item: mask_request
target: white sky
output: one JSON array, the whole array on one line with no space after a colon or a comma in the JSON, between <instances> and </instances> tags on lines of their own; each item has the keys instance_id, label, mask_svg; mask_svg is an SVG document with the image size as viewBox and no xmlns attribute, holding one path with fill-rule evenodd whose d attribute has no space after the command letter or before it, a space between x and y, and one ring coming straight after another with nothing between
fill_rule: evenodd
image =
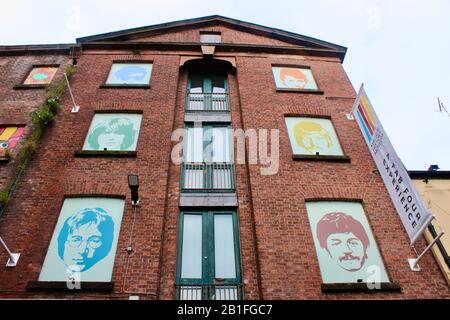
<instances>
[{"instance_id":1,"label":"white sky","mask_svg":"<svg viewBox=\"0 0 450 320\"><path fill-rule=\"evenodd\" d=\"M430 164L438 164L442 170L450 170L450 117L444 113L438 113L437 97L439 96L450 113L450 60L448 56L450 49L450 0L415 1L399 0L322 0L318 1L296 0L275 1L223 0L200 1L196 0L84 0L80 1L50 0L4 0L1 5L0 16L0 45L19 44L70 43L79 37L172 21L216 14L306 35L348 47L344 66L356 91L362 82L382 123L399 155L408 169L426 170Z\"/></svg>"}]
</instances>

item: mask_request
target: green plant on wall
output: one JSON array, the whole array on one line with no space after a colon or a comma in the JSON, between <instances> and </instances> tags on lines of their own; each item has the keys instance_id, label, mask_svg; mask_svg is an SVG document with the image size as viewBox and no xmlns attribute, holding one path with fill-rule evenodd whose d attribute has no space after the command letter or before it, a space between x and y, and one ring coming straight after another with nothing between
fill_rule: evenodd
<instances>
[{"instance_id":1,"label":"green plant on wall","mask_svg":"<svg viewBox=\"0 0 450 320\"><path fill-rule=\"evenodd\" d=\"M45 130L54 119L60 107L60 98L65 91L67 85L65 79L63 78L55 85L49 85L47 88L47 94L44 102L40 107L40 108L31 113L31 120L34 127L33 132L28 137L23 140L21 149L15 158L17 162L16 171L12 179L5 189L0 194L0 208L4 208L9 201L13 192L26 168L31 158L38 148L40 143L41 138ZM75 68L71 65L66 67L65 72L69 80L75 71Z\"/></svg>"}]
</instances>

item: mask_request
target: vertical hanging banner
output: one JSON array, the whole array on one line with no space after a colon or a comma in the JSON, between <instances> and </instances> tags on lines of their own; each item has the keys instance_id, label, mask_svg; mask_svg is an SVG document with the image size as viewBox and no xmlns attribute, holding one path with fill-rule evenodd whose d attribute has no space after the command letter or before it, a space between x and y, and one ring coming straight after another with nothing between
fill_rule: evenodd
<instances>
[{"instance_id":1,"label":"vertical hanging banner","mask_svg":"<svg viewBox=\"0 0 450 320\"><path fill-rule=\"evenodd\" d=\"M411 181L407 172L392 145L377 116L364 90L362 84L353 108L353 115L362 133L382 178L404 227L407 232L412 245L418 238L433 218L421 200L414 186Z\"/></svg>"}]
</instances>

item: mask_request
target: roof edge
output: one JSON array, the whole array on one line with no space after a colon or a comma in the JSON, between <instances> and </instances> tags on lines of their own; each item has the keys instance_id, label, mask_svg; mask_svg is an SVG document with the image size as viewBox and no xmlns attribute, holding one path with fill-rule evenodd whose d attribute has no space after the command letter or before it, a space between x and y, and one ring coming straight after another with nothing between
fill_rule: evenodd
<instances>
[{"instance_id":1,"label":"roof edge","mask_svg":"<svg viewBox=\"0 0 450 320\"><path fill-rule=\"evenodd\" d=\"M450 179L450 171L438 171L418 170L409 170L408 173L411 179L437 179L435 180L441 179L445 180Z\"/></svg>"},{"instance_id":2,"label":"roof edge","mask_svg":"<svg viewBox=\"0 0 450 320\"><path fill-rule=\"evenodd\" d=\"M103 40L144 32L154 31L166 28L172 28L191 25L193 24L204 23L216 20L225 23L237 25L248 28L258 29L269 34L274 34L297 40L309 41L317 45L345 51L348 49L347 48L336 44L315 38L280 29L265 26L253 23L217 15L211 15L209 16L180 20L158 24L128 29L112 32L77 38L75 42L79 43Z\"/></svg>"},{"instance_id":3,"label":"roof edge","mask_svg":"<svg viewBox=\"0 0 450 320\"><path fill-rule=\"evenodd\" d=\"M22 45L0 45L0 55L10 54L35 52L40 53L54 52L63 51L68 51L74 47L78 47L79 45L75 43L67 43L65 44L44 44Z\"/></svg>"}]
</instances>

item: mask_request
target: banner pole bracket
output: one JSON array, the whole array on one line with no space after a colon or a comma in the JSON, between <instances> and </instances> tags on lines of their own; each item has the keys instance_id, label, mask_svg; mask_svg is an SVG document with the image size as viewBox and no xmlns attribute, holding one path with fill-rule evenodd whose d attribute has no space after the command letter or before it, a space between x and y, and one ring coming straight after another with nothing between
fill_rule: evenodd
<instances>
[{"instance_id":1,"label":"banner pole bracket","mask_svg":"<svg viewBox=\"0 0 450 320\"><path fill-rule=\"evenodd\" d=\"M80 109L81 108L77 105L76 104L71 88L68 78L66 73L64 73L64 75L67 85L67 89L68 87L69 92L73 105L72 109L71 110L72 113L78 113Z\"/></svg>"},{"instance_id":2,"label":"banner pole bracket","mask_svg":"<svg viewBox=\"0 0 450 320\"><path fill-rule=\"evenodd\" d=\"M409 258L408 261L411 271L415 271L416 272L421 271L421 269L418 264L418 263L422 258L425 254L425 253L429 251L434 244L444 235L444 231L441 231L439 235L430 243L418 257L414 259L415 258Z\"/></svg>"},{"instance_id":3,"label":"banner pole bracket","mask_svg":"<svg viewBox=\"0 0 450 320\"><path fill-rule=\"evenodd\" d=\"M6 267L14 267L16 266L20 256L20 253L12 253L7 246L1 237L0 238L0 242L3 247L7 253L9 257L8 261L7 262Z\"/></svg>"}]
</instances>

